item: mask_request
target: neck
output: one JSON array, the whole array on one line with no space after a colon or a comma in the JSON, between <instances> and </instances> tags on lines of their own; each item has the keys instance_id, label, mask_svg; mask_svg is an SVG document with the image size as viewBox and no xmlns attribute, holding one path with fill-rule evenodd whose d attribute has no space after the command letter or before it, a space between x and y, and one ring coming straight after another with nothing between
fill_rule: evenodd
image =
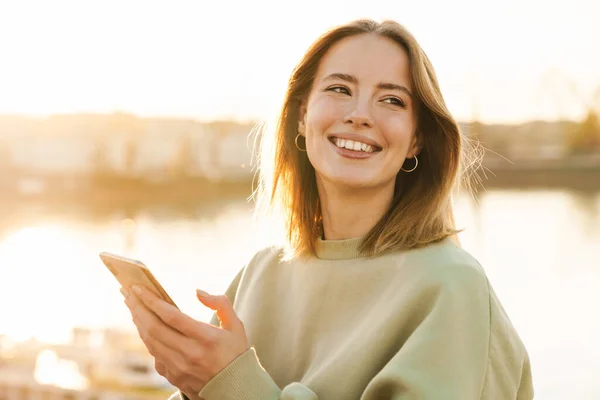
<instances>
[{"instance_id":1,"label":"neck","mask_svg":"<svg viewBox=\"0 0 600 400\"><path fill-rule=\"evenodd\" d=\"M340 240L361 237L367 234L379 221L388 210L393 198L394 186L390 186L374 188L349 188L343 189L318 179L317 184L323 217L324 240Z\"/></svg>"}]
</instances>

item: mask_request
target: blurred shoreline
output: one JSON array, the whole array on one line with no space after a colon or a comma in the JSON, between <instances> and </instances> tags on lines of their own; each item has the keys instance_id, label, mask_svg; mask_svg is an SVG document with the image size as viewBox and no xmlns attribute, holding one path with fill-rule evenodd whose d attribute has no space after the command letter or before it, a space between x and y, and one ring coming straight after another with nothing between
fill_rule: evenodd
<instances>
[{"instance_id":1,"label":"blurred shoreline","mask_svg":"<svg viewBox=\"0 0 600 400\"><path fill-rule=\"evenodd\" d=\"M490 159L483 163L482 168L477 173L481 180L482 189L495 189L508 190L512 189L527 190L568 190L584 192L595 192L600 191L600 155L591 155L587 156L573 156L550 160L521 160L513 162L496 159L493 163Z\"/></svg>"},{"instance_id":2,"label":"blurred shoreline","mask_svg":"<svg viewBox=\"0 0 600 400\"><path fill-rule=\"evenodd\" d=\"M66 180L60 177L29 178L22 186L17 181L3 187L0 203L9 204L33 204L40 203L53 204L80 204L96 208L111 207L117 205L122 207L142 205L157 205L166 204L177 206L208 204L215 202L224 202L250 196L251 192L251 181L234 181L216 182L199 178L180 179L157 183L152 183L137 179L113 179L101 183L85 180Z\"/></svg>"},{"instance_id":3,"label":"blurred shoreline","mask_svg":"<svg viewBox=\"0 0 600 400\"><path fill-rule=\"evenodd\" d=\"M147 179L114 175L110 176L99 176L29 175L13 175L0 179L0 204L6 205L33 204L80 204L99 209L103 208L166 205L178 207L194 206L240 199L248 199L256 188L256 179L250 175L237 179L226 179L214 180L202 177L191 177L181 176L154 182ZM475 192L490 190L540 190L568 190L588 192L600 191L600 155L591 157L572 157L559 160L531 161L525 160L512 163L505 160L484 163L474 176L470 177Z\"/></svg>"},{"instance_id":4,"label":"blurred shoreline","mask_svg":"<svg viewBox=\"0 0 600 400\"><path fill-rule=\"evenodd\" d=\"M156 207L166 207L184 213L193 213L198 208L208 209L231 202L248 201L250 206L254 187L251 180L213 182L209 180L197 178L181 179L158 183L152 183L134 179L120 179L93 185L90 181L78 182L55 177L43 179L39 177L35 180L29 179L24 186L28 186L25 191L15 183L8 185L0 185L0 205L3 209L0 213L5 215L17 208L32 206L37 208L57 210L76 207L82 210L89 210L99 214L109 213L118 210L134 213L140 209ZM526 168L513 165L480 169L475 177L471 177L473 194L478 195L490 190L565 190L586 193L600 193L600 164L586 167L574 167L566 168L549 165Z\"/></svg>"}]
</instances>

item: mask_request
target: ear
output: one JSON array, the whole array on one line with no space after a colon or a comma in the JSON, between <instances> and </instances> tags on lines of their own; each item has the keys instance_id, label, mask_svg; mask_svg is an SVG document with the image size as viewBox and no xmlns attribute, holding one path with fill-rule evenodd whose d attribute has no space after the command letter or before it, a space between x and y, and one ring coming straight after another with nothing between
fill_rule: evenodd
<instances>
[{"instance_id":1,"label":"ear","mask_svg":"<svg viewBox=\"0 0 600 400\"><path fill-rule=\"evenodd\" d=\"M411 145L407 153L407 158L409 159L414 157L420 153L421 149L417 135L417 133L415 133L413 137Z\"/></svg>"},{"instance_id":2,"label":"ear","mask_svg":"<svg viewBox=\"0 0 600 400\"><path fill-rule=\"evenodd\" d=\"M297 129L299 134L300 133L303 137L305 135L306 127L306 108L305 103L302 103L299 108L298 119L298 125Z\"/></svg>"}]
</instances>

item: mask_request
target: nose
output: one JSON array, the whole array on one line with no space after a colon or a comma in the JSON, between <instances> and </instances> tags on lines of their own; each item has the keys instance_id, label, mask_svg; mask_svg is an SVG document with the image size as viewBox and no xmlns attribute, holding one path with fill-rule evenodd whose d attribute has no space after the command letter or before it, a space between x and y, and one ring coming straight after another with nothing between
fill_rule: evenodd
<instances>
[{"instance_id":1,"label":"nose","mask_svg":"<svg viewBox=\"0 0 600 400\"><path fill-rule=\"evenodd\" d=\"M366 127L368 128L373 127L374 123L370 112L370 108L368 104L358 104L349 111L344 118L344 123L351 124L357 127Z\"/></svg>"}]
</instances>

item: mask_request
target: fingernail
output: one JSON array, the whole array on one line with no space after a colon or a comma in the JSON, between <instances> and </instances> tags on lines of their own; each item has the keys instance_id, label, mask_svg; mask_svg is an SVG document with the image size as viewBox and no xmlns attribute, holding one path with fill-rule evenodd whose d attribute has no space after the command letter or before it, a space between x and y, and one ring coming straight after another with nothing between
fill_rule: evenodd
<instances>
[{"instance_id":1,"label":"fingernail","mask_svg":"<svg viewBox=\"0 0 600 400\"><path fill-rule=\"evenodd\" d=\"M141 288L137 286L133 286L132 289L137 295L140 295L142 293L142 289Z\"/></svg>"},{"instance_id":2,"label":"fingernail","mask_svg":"<svg viewBox=\"0 0 600 400\"><path fill-rule=\"evenodd\" d=\"M124 297L128 298L130 294L128 290L124 288L121 288L120 290Z\"/></svg>"},{"instance_id":3,"label":"fingernail","mask_svg":"<svg viewBox=\"0 0 600 400\"><path fill-rule=\"evenodd\" d=\"M206 298L211 296L207 293L199 289L197 289L197 293L199 297Z\"/></svg>"}]
</instances>

